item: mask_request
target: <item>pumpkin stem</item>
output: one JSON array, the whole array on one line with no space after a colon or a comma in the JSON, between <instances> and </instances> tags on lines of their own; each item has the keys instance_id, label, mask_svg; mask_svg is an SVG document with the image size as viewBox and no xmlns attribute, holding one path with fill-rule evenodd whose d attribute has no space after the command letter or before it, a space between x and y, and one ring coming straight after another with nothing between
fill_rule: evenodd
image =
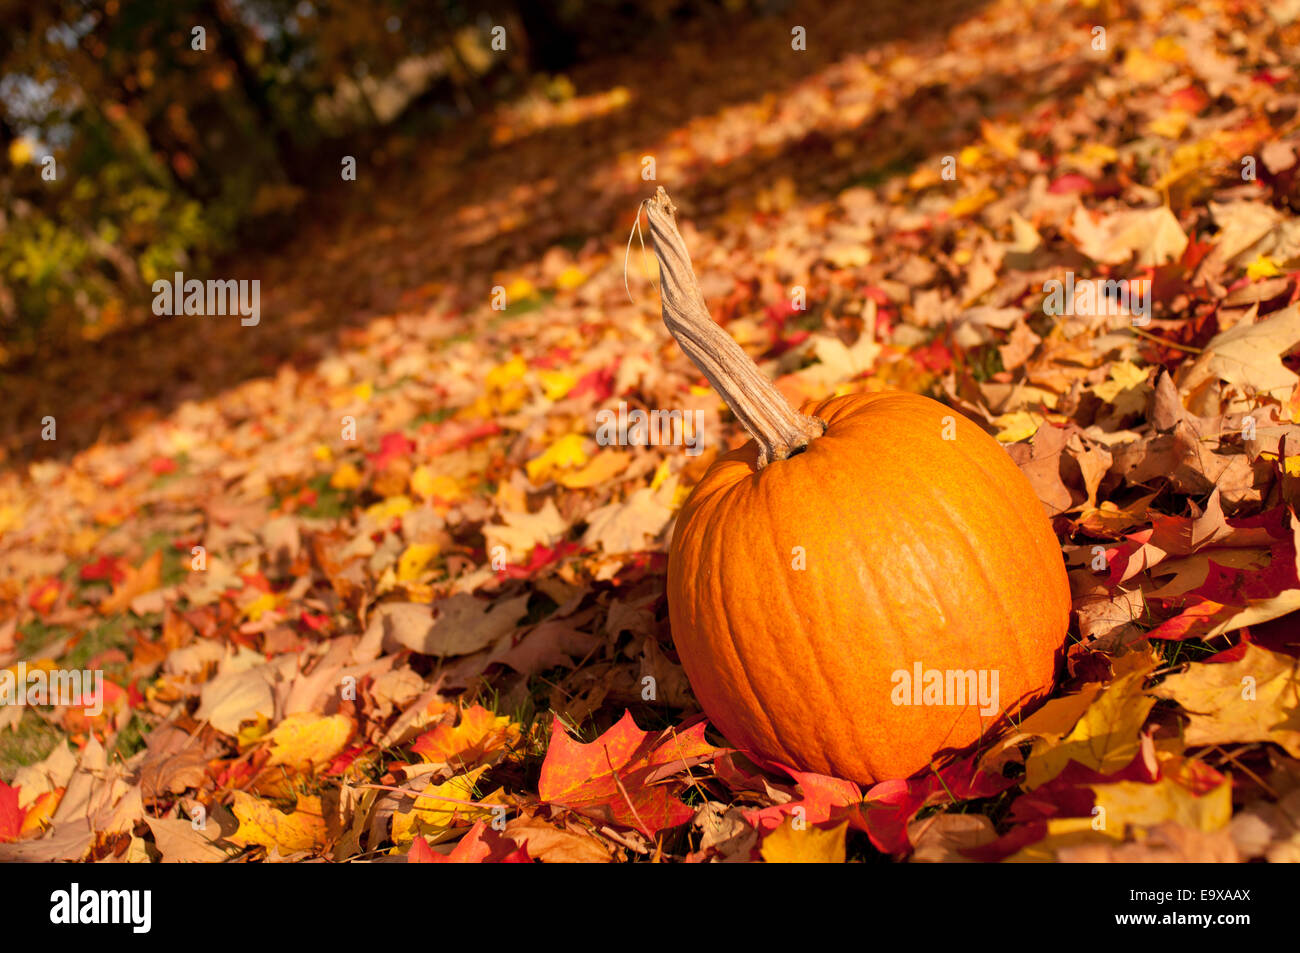
<instances>
[{"instance_id":1,"label":"pumpkin stem","mask_svg":"<svg viewBox=\"0 0 1300 953\"><path fill-rule=\"evenodd\" d=\"M758 444L758 468L801 451L826 429L823 421L797 412L738 344L712 320L698 285L688 251L675 221L675 208L662 186L645 204L655 251L660 267L663 322L686 355L697 366Z\"/></svg>"}]
</instances>

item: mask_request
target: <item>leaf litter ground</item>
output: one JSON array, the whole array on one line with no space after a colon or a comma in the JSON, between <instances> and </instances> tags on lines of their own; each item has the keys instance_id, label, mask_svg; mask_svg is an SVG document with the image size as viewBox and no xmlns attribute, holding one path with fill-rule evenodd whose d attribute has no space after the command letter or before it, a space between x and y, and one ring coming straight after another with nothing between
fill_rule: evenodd
<instances>
[{"instance_id":1,"label":"leaf litter ground","mask_svg":"<svg viewBox=\"0 0 1300 953\"><path fill-rule=\"evenodd\" d=\"M950 3L924 18L896 3L868 21L853 4L818 5L806 53L792 53L785 21L687 28L667 51L579 68L568 84L507 103L434 143L393 137L370 192L330 198L285 251L233 264L265 287L263 324L177 319L6 380L0 505L0 665L8 669L103 671L103 711L12 705L0 709L0 858L34 860L624 861L629 860L1300 860L1300 578L1297 574L1300 298L1300 78L1287 55L1300 44L1297 6L1246 2L1216 10L1153 2L1099 5ZM650 184L640 177L645 154L672 191L712 313L793 399L895 387L938 397L997 435L1033 484L1062 542L1074 597L1068 666L1051 700L1012 729L913 778L860 786L758 762L707 731L673 650L663 590L674 513L714 456L744 436L665 332L635 244L625 292L624 235ZM598 446L595 413L619 405L701 412L703 449ZM60 439L40 446L38 420L55 416Z\"/></svg>"}]
</instances>

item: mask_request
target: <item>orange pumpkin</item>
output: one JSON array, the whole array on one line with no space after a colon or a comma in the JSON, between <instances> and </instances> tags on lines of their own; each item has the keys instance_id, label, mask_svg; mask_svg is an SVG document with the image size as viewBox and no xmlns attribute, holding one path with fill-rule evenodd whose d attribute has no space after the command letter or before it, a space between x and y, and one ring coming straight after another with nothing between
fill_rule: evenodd
<instances>
[{"instance_id":1,"label":"orange pumpkin","mask_svg":"<svg viewBox=\"0 0 1300 953\"><path fill-rule=\"evenodd\" d=\"M673 637L690 683L705 712L732 744L793 767L867 783L917 773L940 751L967 747L1008 713L1018 713L1050 691L1065 639L1071 600L1059 545L1033 489L999 444L965 417L924 396L892 392L831 397L796 414L744 353L708 316L666 195L661 188L647 209L661 270L665 323L756 439L714 462L678 514L669 560L668 595Z\"/></svg>"}]
</instances>

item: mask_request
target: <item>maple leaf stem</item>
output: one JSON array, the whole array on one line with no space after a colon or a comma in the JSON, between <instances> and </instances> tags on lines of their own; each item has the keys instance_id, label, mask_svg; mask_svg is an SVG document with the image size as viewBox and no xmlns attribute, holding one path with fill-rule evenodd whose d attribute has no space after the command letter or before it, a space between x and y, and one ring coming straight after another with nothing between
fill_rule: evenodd
<instances>
[{"instance_id":1,"label":"maple leaf stem","mask_svg":"<svg viewBox=\"0 0 1300 953\"><path fill-rule=\"evenodd\" d=\"M618 843L631 851L645 855L650 853L649 848L639 844L621 835L611 827L607 826L600 827L600 833L604 836Z\"/></svg>"},{"instance_id":2,"label":"maple leaf stem","mask_svg":"<svg viewBox=\"0 0 1300 953\"><path fill-rule=\"evenodd\" d=\"M1135 334L1158 343L1165 346L1188 353L1196 354L1200 354L1204 353L1204 349L1182 344L1168 340L1159 336L1143 330L1139 328L1134 327L1129 329Z\"/></svg>"},{"instance_id":3,"label":"maple leaf stem","mask_svg":"<svg viewBox=\"0 0 1300 953\"><path fill-rule=\"evenodd\" d=\"M371 783L356 785L356 787L387 791L406 795L416 800L423 799L434 800L481 809L485 806L482 802L476 802L436 795L416 792L408 788Z\"/></svg>"},{"instance_id":4,"label":"maple leaf stem","mask_svg":"<svg viewBox=\"0 0 1300 953\"><path fill-rule=\"evenodd\" d=\"M645 205L655 252L659 262L663 321L681 348L712 385L758 444L758 469L795 454L826 430L823 421L797 412L738 344L712 320L697 281L688 251L675 221L675 207L662 186Z\"/></svg>"}]
</instances>

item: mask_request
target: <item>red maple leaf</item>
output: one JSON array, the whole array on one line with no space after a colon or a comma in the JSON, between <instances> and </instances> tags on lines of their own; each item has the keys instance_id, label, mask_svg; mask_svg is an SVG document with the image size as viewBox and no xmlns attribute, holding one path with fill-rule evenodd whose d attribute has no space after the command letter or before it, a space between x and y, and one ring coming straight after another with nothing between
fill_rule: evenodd
<instances>
[{"instance_id":1,"label":"red maple leaf","mask_svg":"<svg viewBox=\"0 0 1300 953\"><path fill-rule=\"evenodd\" d=\"M539 797L545 802L568 808L598 820L636 829L652 838L658 831L685 823L694 816L694 810L677 799L669 785L655 783L674 777L687 768L711 760L719 751L704 739L706 724L703 720L683 730L669 730L655 734L638 729L628 710L619 722L594 741L585 745L570 738L558 716L553 719L551 740L539 779Z\"/></svg>"},{"instance_id":2,"label":"red maple leaf","mask_svg":"<svg viewBox=\"0 0 1300 953\"><path fill-rule=\"evenodd\" d=\"M907 836L907 825L924 806L942 802L956 802L993 796L1016 783L1002 776L976 770L974 754L952 762L937 770L929 769L913 778L881 781L864 793L853 781L799 771L744 751L744 757L770 774L787 774L797 782L798 797L782 804L743 812L745 821L764 833L778 827L785 818L801 808L806 824L819 824L847 820L853 828L866 833L876 848L882 852L902 857L912 849ZM734 791L750 790L760 793L771 787L733 754L721 755L714 764L716 777Z\"/></svg>"},{"instance_id":3,"label":"red maple leaf","mask_svg":"<svg viewBox=\"0 0 1300 953\"><path fill-rule=\"evenodd\" d=\"M366 750L365 745L354 745L348 747L333 759L323 772L327 776L336 776L345 772Z\"/></svg>"},{"instance_id":4,"label":"red maple leaf","mask_svg":"<svg viewBox=\"0 0 1300 953\"><path fill-rule=\"evenodd\" d=\"M384 470L393 460L407 456L414 450L414 444L404 435L399 432L391 432L382 436L380 443L380 450L376 453L367 455L376 471Z\"/></svg>"},{"instance_id":5,"label":"red maple leaf","mask_svg":"<svg viewBox=\"0 0 1300 953\"><path fill-rule=\"evenodd\" d=\"M423 837L416 837L407 856L408 863L531 863L533 859L529 855L525 846L518 844L491 828L483 821L478 821L458 843L449 854L441 854L431 849Z\"/></svg>"},{"instance_id":6,"label":"red maple leaf","mask_svg":"<svg viewBox=\"0 0 1300 953\"><path fill-rule=\"evenodd\" d=\"M566 541L561 541L554 547L548 547L541 544L536 544L530 554L527 563L517 566L507 564L501 572L508 578L529 578L541 569L570 555L581 550L581 546L577 543Z\"/></svg>"},{"instance_id":7,"label":"red maple leaf","mask_svg":"<svg viewBox=\"0 0 1300 953\"><path fill-rule=\"evenodd\" d=\"M1094 185L1088 178L1076 173L1067 173L1054 180L1048 188L1049 193L1055 195L1082 193L1086 194L1094 191Z\"/></svg>"},{"instance_id":8,"label":"red maple leaf","mask_svg":"<svg viewBox=\"0 0 1300 953\"><path fill-rule=\"evenodd\" d=\"M32 588L28 598L28 606L40 614L45 616L60 596L62 589L62 584L57 578L51 577L41 581Z\"/></svg>"},{"instance_id":9,"label":"red maple leaf","mask_svg":"<svg viewBox=\"0 0 1300 953\"><path fill-rule=\"evenodd\" d=\"M930 769L909 779L880 782L867 791L862 804L852 809L849 815L850 825L865 832L878 850L895 856L905 854L912 848L906 832L908 824L922 808L935 803L952 803L994 796L1014 784L1013 780L1000 775L976 770L974 754L952 762L939 770Z\"/></svg>"},{"instance_id":10,"label":"red maple leaf","mask_svg":"<svg viewBox=\"0 0 1300 953\"><path fill-rule=\"evenodd\" d=\"M0 843L16 840L20 833L27 810L19 807L19 787L12 787L0 780Z\"/></svg>"},{"instance_id":11,"label":"red maple leaf","mask_svg":"<svg viewBox=\"0 0 1300 953\"><path fill-rule=\"evenodd\" d=\"M438 428L439 437L428 446L425 452L430 456L436 456L456 450L466 448L483 439L500 433L503 429L496 421L487 421L476 423L457 421L451 421Z\"/></svg>"},{"instance_id":12,"label":"red maple leaf","mask_svg":"<svg viewBox=\"0 0 1300 953\"><path fill-rule=\"evenodd\" d=\"M593 400L596 404L604 403L614 392L616 364L609 367L597 369L581 377L568 394L567 398L575 398L591 392Z\"/></svg>"},{"instance_id":13,"label":"red maple leaf","mask_svg":"<svg viewBox=\"0 0 1300 953\"><path fill-rule=\"evenodd\" d=\"M115 586L121 583L127 577L126 564L120 557L104 555L94 562L82 567L78 574L82 581L106 581Z\"/></svg>"},{"instance_id":14,"label":"red maple leaf","mask_svg":"<svg viewBox=\"0 0 1300 953\"><path fill-rule=\"evenodd\" d=\"M844 809L857 805L862 801L862 791L854 782L824 775L784 769L796 781L800 798L758 810L747 810L742 813L745 821L765 835L780 826L787 816L800 816L805 823L818 824L845 816Z\"/></svg>"},{"instance_id":15,"label":"red maple leaf","mask_svg":"<svg viewBox=\"0 0 1300 953\"><path fill-rule=\"evenodd\" d=\"M1005 835L989 843L960 851L963 855L977 862L998 862L1016 853L1023 848L1037 843L1048 836L1048 823L1043 820L1014 827Z\"/></svg>"},{"instance_id":16,"label":"red maple leaf","mask_svg":"<svg viewBox=\"0 0 1300 953\"><path fill-rule=\"evenodd\" d=\"M1160 779L1159 769L1150 764L1146 755L1140 751L1129 764L1119 771L1108 775L1071 760L1062 772L1050 781L1018 797L1012 805L1007 819L1015 823L1029 823L1064 817L1087 817L1091 815L1096 795L1089 785L1114 783L1126 781L1152 783Z\"/></svg>"}]
</instances>

